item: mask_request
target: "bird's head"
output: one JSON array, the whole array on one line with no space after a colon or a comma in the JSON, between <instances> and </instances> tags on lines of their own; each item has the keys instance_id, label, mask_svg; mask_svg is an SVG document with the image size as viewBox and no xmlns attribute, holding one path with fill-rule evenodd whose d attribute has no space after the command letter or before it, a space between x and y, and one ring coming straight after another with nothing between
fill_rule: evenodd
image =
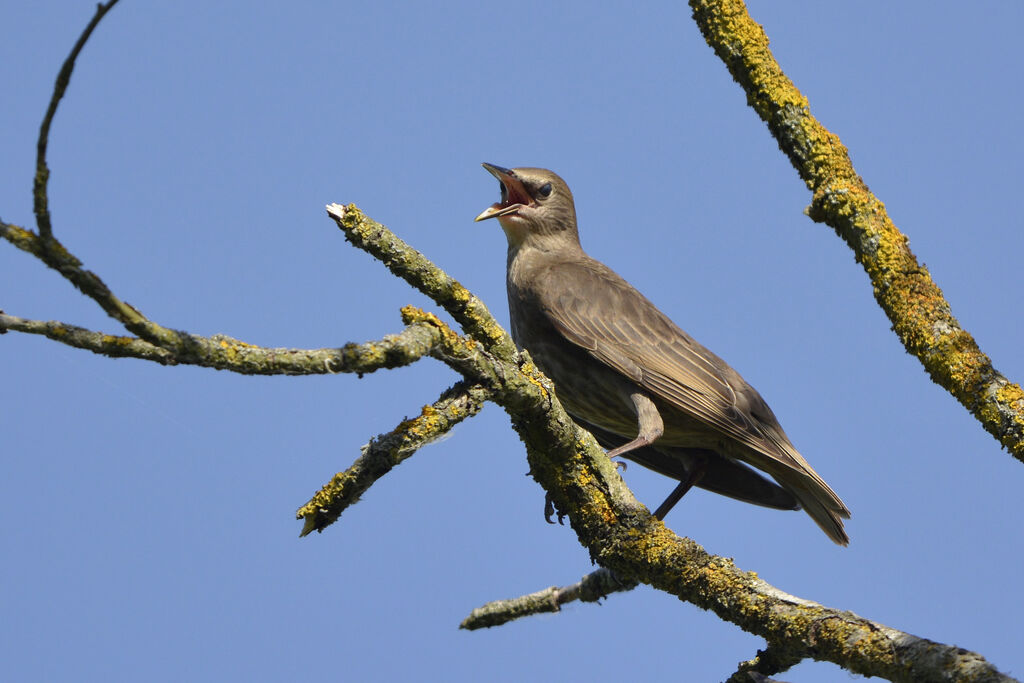
<instances>
[{"instance_id":1,"label":"bird's head","mask_svg":"<svg viewBox=\"0 0 1024 683\"><path fill-rule=\"evenodd\" d=\"M500 181L501 199L476 217L476 221L497 218L507 236L510 246L517 247L527 242L579 245L573 197L566 183L556 174L546 169L532 168L507 169L484 162L483 167Z\"/></svg>"}]
</instances>

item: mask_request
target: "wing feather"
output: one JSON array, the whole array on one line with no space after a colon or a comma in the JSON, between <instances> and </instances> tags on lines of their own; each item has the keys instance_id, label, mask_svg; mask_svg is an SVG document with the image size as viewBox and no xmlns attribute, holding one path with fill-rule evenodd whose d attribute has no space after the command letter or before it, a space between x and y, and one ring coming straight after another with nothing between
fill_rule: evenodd
<instances>
[{"instance_id":1,"label":"wing feather","mask_svg":"<svg viewBox=\"0 0 1024 683\"><path fill-rule=\"evenodd\" d=\"M850 515L841 501L791 444L764 399L726 363L683 331L626 281L599 262L589 259L553 265L544 275L545 286L535 293L544 314L559 333L600 361L626 375L658 397L710 427L748 447L744 458L757 468L810 493L822 493L828 508L841 516Z\"/></svg>"}]
</instances>

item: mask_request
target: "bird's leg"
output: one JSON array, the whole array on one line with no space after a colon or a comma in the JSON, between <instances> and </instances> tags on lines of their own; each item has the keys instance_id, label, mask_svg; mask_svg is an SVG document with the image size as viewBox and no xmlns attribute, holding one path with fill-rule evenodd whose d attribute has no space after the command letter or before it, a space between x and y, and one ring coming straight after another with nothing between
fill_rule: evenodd
<instances>
[{"instance_id":1,"label":"bird's leg","mask_svg":"<svg viewBox=\"0 0 1024 683\"><path fill-rule=\"evenodd\" d=\"M633 440L606 453L610 459L628 452L651 444L664 433L664 424L661 416L654 402L644 394L640 392L634 392L630 397L636 410L638 425L638 436ZM669 506L664 510L665 514L703 474L703 467L696 478L688 477L691 482L684 488L681 483L677 488L678 494L674 491L671 497L671 504L668 500L662 507ZM545 519L549 524L553 524L552 517L555 512L554 506L550 496L546 496L545 503ZM562 525L564 515L558 512L558 521ZM616 462L615 466L625 469L625 463Z\"/></svg>"},{"instance_id":2,"label":"bird's leg","mask_svg":"<svg viewBox=\"0 0 1024 683\"><path fill-rule=\"evenodd\" d=\"M662 435L664 431L664 424L661 416L656 406L651 399L641 392L635 392L630 397L636 410L638 422L638 434L635 439L608 452L608 457L615 457L636 449L649 445Z\"/></svg>"},{"instance_id":3,"label":"bird's leg","mask_svg":"<svg viewBox=\"0 0 1024 683\"><path fill-rule=\"evenodd\" d=\"M701 457L695 465L687 471L687 475L685 479L681 480L661 505L657 509L653 514L657 519L663 521L665 516L694 485L699 482L705 473L707 466L707 462L706 458Z\"/></svg>"},{"instance_id":4,"label":"bird's leg","mask_svg":"<svg viewBox=\"0 0 1024 683\"><path fill-rule=\"evenodd\" d=\"M630 397L636 410L638 422L638 434L635 439L608 452L608 457L614 457L651 444L664 433L664 425L661 415L653 401L642 392L634 392ZM657 509L653 515L661 521L680 499L704 476L707 466L707 458L699 457L692 467L688 468L686 477L678 484L666 499Z\"/></svg>"}]
</instances>

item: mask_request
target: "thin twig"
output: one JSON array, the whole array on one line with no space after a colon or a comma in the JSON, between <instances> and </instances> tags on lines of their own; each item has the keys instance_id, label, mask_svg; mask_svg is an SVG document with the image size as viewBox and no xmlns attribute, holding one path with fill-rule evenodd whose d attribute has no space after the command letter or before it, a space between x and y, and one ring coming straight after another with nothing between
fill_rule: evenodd
<instances>
[{"instance_id":1,"label":"thin twig","mask_svg":"<svg viewBox=\"0 0 1024 683\"><path fill-rule=\"evenodd\" d=\"M583 577L578 583L562 587L552 587L516 598L489 602L473 610L460 625L462 629L473 630L498 626L526 616L560 611L561 606L578 600L585 602L597 602L616 592L623 592L631 590L639 584L635 580L621 579L608 569L601 568Z\"/></svg>"},{"instance_id":2,"label":"thin twig","mask_svg":"<svg viewBox=\"0 0 1024 683\"><path fill-rule=\"evenodd\" d=\"M137 309L116 296L96 274L84 268L82 262L70 252L54 237L45 240L35 233L19 226L0 221L0 236L15 246L35 256L45 264L59 273L83 293L93 299L108 315L122 324L128 330L146 341L175 353L179 352L183 340L181 333L162 326L150 320Z\"/></svg>"},{"instance_id":3,"label":"thin twig","mask_svg":"<svg viewBox=\"0 0 1024 683\"><path fill-rule=\"evenodd\" d=\"M95 14L78 39L59 71L48 107L42 122L37 143L37 153L36 170L33 187L34 209L40 237L47 242L52 238L52 228L48 205L48 188L49 170L46 163L46 156L50 127L60 101L67 90L77 57L101 19L119 0L111 0L106 4L98 4Z\"/></svg>"}]
</instances>

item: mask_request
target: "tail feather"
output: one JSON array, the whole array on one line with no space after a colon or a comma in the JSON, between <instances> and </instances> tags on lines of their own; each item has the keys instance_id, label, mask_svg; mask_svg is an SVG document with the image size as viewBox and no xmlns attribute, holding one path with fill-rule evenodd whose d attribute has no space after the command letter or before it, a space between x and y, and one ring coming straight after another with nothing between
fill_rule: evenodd
<instances>
[{"instance_id":1,"label":"tail feather","mask_svg":"<svg viewBox=\"0 0 1024 683\"><path fill-rule=\"evenodd\" d=\"M810 479L811 487L797 486L790 482L789 490L795 495L803 508L812 519L825 533L831 540L840 545L847 546L850 540L845 530L842 519L850 519L850 512L834 492L826 484L823 491L816 480Z\"/></svg>"},{"instance_id":2,"label":"tail feather","mask_svg":"<svg viewBox=\"0 0 1024 683\"><path fill-rule=\"evenodd\" d=\"M754 464L769 473L781 485L792 493L815 523L837 544L847 546L850 541L841 519L850 519L850 511L839 497L817 473L788 440L781 427L765 431L769 440L775 447L776 453L754 452Z\"/></svg>"}]
</instances>

